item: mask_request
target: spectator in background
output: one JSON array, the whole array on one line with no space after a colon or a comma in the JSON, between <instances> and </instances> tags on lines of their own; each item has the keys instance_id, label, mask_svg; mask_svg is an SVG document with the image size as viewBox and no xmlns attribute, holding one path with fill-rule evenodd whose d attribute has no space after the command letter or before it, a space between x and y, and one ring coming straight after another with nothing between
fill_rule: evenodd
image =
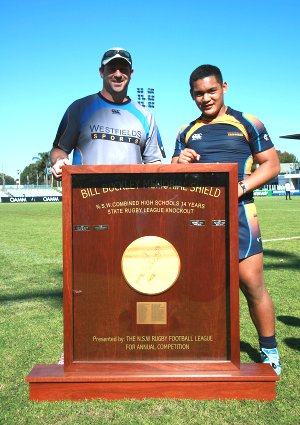
<instances>
[{"instance_id":1,"label":"spectator in background","mask_svg":"<svg viewBox=\"0 0 300 425\"><path fill-rule=\"evenodd\" d=\"M289 200L293 199L291 197L291 185L289 181L288 180L285 184L285 192L286 200L290 199Z\"/></svg>"}]
</instances>

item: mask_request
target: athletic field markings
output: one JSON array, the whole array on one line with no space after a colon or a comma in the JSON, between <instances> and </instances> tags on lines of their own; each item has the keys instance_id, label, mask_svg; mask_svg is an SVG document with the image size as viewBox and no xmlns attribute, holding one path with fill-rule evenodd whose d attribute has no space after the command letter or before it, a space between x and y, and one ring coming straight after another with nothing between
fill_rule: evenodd
<instances>
[{"instance_id":1,"label":"athletic field markings","mask_svg":"<svg viewBox=\"0 0 300 425\"><path fill-rule=\"evenodd\" d=\"M297 240L299 240L300 238L300 236L296 236L294 237L286 238L282 238L268 239L262 240L263 243L267 242L282 241Z\"/></svg>"},{"instance_id":2,"label":"athletic field markings","mask_svg":"<svg viewBox=\"0 0 300 425\"><path fill-rule=\"evenodd\" d=\"M299 212L299 209L286 209L276 208L276 211L282 211L290 213L291 212ZM259 212L264 211L274 211L274 209L272 208L264 208L258 207L260 208L257 208Z\"/></svg>"}]
</instances>

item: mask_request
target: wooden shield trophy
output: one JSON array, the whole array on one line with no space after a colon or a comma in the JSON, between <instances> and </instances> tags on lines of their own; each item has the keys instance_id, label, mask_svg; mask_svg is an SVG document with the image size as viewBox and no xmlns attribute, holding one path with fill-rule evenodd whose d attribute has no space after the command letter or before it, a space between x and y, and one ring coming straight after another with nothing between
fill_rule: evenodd
<instances>
[{"instance_id":1,"label":"wooden shield trophy","mask_svg":"<svg viewBox=\"0 0 300 425\"><path fill-rule=\"evenodd\" d=\"M114 399L155 397L184 398L241 398L274 399L277 376L269 365L256 364L240 365L238 259L237 164L188 164L154 165L89 166L65 166L63 180L64 282L64 365L36 365L28 378L32 399L43 400L98 398Z\"/></svg>"}]
</instances>

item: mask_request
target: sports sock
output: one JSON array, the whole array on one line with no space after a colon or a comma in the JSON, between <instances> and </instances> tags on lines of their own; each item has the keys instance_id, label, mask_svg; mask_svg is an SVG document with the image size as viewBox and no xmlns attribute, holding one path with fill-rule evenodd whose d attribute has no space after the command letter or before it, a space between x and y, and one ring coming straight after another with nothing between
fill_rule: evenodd
<instances>
[{"instance_id":1,"label":"sports sock","mask_svg":"<svg viewBox=\"0 0 300 425\"><path fill-rule=\"evenodd\" d=\"M276 348L277 346L276 338L275 335L269 337L259 336L259 342L260 348L265 348L269 349Z\"/></svg>"}]
</instances>

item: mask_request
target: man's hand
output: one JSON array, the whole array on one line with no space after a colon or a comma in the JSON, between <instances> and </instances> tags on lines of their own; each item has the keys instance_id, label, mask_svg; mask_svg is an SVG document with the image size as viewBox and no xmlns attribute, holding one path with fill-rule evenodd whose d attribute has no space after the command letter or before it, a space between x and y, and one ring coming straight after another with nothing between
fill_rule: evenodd
<instances>
[{"instance_id":1,"label":"man's hand","mask_svg":"<svg viewBox=\"0 0 300 425\"><path fill-rule=\"evenodd\" d=\"M69 159L68 158L64 158L62 159L58 159L53 165L51 171L53 175L56 180L61 180L62 178L62 167L65 165L70 165Z\"/></svg>"},{"instance_id":2,"label":"man's hand","mask_svg":"<svg viewBox=\"0 0 300 425\"><path fill-rule=\"evenodd\" d=\"M200 157L200 155L196 153L196 151L192 149L187 148L183 150L178 157L174 157L172 160L172 163L183 163L181 164L191 163L197 161L199 161Z\"/></svg>"}]
</instances>

